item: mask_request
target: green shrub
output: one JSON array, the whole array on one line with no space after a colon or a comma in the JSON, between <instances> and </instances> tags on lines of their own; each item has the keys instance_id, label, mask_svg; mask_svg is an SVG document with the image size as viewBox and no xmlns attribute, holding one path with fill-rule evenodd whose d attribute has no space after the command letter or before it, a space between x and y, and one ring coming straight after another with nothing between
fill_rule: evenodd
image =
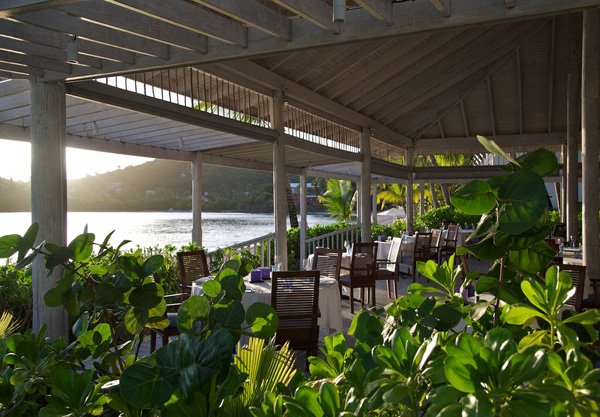
<instances>
[{"instance_id":1,"label":"green shrub","mask_svg":"<svg viewBox=\"0 0 600 417\"><path fill-rule=\"evenodd\" d=\"M444 222L452 222L464 226L478 223L480 216L467 214L458 209L453 209L448 206L443 206L429 211L422 216L417 217L414 222L416 231L423 228L432 229L441 228Z\"/></svg>"},{"instance_id":2,"label":"green shrub","mask_svg":"<svg viewBox=\"0 0 600 417\"><path fill-rule=\"evenodd\" d=\"M14 265L8 263L0 268L0 311L9 311L13 314L14 322L20 323L20 330L24 331L32 326L32 283L30 270L17 270Z\"/></svg>"}]
</instances>

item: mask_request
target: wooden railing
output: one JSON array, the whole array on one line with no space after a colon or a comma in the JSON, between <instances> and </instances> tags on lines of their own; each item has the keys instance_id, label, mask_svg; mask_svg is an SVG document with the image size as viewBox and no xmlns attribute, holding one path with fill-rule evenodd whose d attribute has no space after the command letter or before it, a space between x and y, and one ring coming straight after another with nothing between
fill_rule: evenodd
<instances>
[{"instance_id":1,"label":"wooden railing","mask_svg":"<svg viewBox=\"0 0 600 417\"><path fill-rule=\"evenodd\" d=\"M223 249L229 249L231 252L236 251L238 254L245 250L247 250L253 255L259 256L261 268L271 266L272 252L272 247L274 248L275 233L271 233L266 235L246 241L238 243L228 246ZM212 265L215 261L218 250L207 253L207 255L209 264ZM223 262L228 261L231 255L224 254Z\"/></svg>"},{"instance_id":2,"label":"wooden railing","mask_svg":"<svg viewBox=\"0 0 600 417\"><path fill-rule=\"evenodd\" d=\"M359 224L352 226L322 235L312 238L306 240L306 254L308 255L313 253L317 247L325 247L333 249L339 249L346 250L344 243L346 240L350 244L361 241L361 227Z\"/></svg>"}]
</instances>

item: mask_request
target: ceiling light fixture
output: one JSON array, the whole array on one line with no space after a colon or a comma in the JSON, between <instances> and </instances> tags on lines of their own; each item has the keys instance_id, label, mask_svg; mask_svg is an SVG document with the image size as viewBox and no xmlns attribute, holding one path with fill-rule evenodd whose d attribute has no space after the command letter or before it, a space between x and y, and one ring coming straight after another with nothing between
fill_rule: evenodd
<instances>
[{"instance_id":1,"label":"ceiling light fixture","mask_svg":"<svg viewBox=\"0 0 600 417\"><path fill-rule=\"evenodd\" d=\"M333 3L333 22L338 22L342 23L346 21L346 0L334 0Z\"/></svg>"},{"instance_id":2,"label":"ceiling light fixture","mask_svg":"<svg viewBox=\"0 0 600 417\"><path fill-rule=\"evenodd\" d=\"M72 39L69 39L67 46L67 63L72 64L78 64L78 51L77 44L75 43L77 36L73 35Z\"/></svg>"}]
</instances>

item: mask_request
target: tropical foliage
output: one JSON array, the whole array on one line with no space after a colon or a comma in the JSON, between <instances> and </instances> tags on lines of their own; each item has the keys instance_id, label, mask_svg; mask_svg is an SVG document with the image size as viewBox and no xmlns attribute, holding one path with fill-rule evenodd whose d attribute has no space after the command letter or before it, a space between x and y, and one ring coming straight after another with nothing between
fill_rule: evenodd
<instances>
[{"instance_id":1,"label":"tropical foliage","mask_svg":"<svg viewBox=\"0 0 600 417\"><path fill-rule=\"evenodd\" d=\"M327 190L323 196L319 196L319 200L325 207L330 216L342 221L347 222L351 220L356 202L356 193L351 182L342 180L328 179L327 182Z\"/></svg>"}]
</instances>

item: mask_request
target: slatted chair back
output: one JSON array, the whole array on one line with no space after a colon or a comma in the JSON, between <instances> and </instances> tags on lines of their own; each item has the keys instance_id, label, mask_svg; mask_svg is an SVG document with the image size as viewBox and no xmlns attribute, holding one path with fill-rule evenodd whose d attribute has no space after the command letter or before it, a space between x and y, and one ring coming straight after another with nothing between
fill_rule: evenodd
<instances>
[{"instance_id":1,"label":"slatted chair back","mask_svg":"<svg viewBox=\"0 0 600 417\"><path fill-rule=\"evenodd\" d=\"M557 264L559 271L569 273L572 279L572 286L576 288L575 295L568 300L566 304L574 306L575 310L579 312L582 311L583 295L585 287L586 275L586 266L582 265Z\"/></svg>"},{"instance_id":2,"label":"slatted chair back","mask_svg":"<svg viewBox=\"0 0 600 417\"><path fill-rule=\"evenodd\" d=\"M306 349L311 354L316 355L319 328L317 322L319 314L319 306L318 308L320 272L315 270L313 271L293 271L273 272L272 281L271 304L278 314L279 324L276 336L276 343L280 344L289 341L292 349Z\"/></svg>"},{"instance_id":3,"label":"slatted chair back","mask_svg":"<svg viewBox=\"0 0 600 417\"><path fill-rule=\"evenodd\" d=\"M426 261L430 259L431 248L432 232L424 233L418 232L415 237L414 254L414 259L417 261Z\"/></svg>"},{"instance_id":4,"label":"slatted chair back","mask_svg":"<svg viewBox=\"0 0 600 417\"><path fill-rule=\"evenodd\" d=\"M441 245L441 241L442 233L441 229L434 229L430 232L432 233L431 240L431 248L432 250L437 252L439 249Z\"/></svg>"},{"instance_id":5,"label":"slatted chair back","mask_svg":"<svg viewBox=\"0 0 600 417\"><path fill-rule=\"evenodd\" d=\"M402 246L402 242L401 238L393 238L391 244L390 249L388 253L387 259L387 263L385 265L385 269L392 271L396 271L398 268L398 264L401 246Z\"/></svg>"},{"instance_id":6,"label":"slatted chair back","mask_svg":"<svg viewBox=\"0 0 600 417\"><path fill-rule=\"evenodd\" d=\"M374 285L376 269L377 245L376 243L354 243L351 262L351 270L350 274L354 287L365 287Z\"/></svg>"},{"instance_id":7,"label":"slatted chair back","mask_svg":"<svg viewBox=\"0 0 600 417\"><path fill-rule=\"evenodd\" d=\"M332 278L339 282L342 253L341 249L317 248L315 251L312 269L320 271L320 276L323 278Z\"/></svg>"},{"instance_id":8,"label":"slatted chair back","mask_svg":"<svg viewBox=\"0 0 600 417\"><path fill-rule=\"evenodd\" d=\"M178 252L177 255L181 278L181 287L183 291L189 294L191 291L192 282L197 279L206 277L210 275L205 252L202 250L194 250L196 251L182 252Z\"/></svg>"},{"instance_id":9,"label":"slatted chair back","mask_svg":"<svg viewBox=\"0 0 600 417\"><path fill-rule=\"evenodd\" d=\"M457 224L452 224L447 227L449 228L448 229L447 236L445 240L445 246L448 248L456 248L456 244L458 239L458 233L459 229Z\"/></svg>"}]
</instances>

